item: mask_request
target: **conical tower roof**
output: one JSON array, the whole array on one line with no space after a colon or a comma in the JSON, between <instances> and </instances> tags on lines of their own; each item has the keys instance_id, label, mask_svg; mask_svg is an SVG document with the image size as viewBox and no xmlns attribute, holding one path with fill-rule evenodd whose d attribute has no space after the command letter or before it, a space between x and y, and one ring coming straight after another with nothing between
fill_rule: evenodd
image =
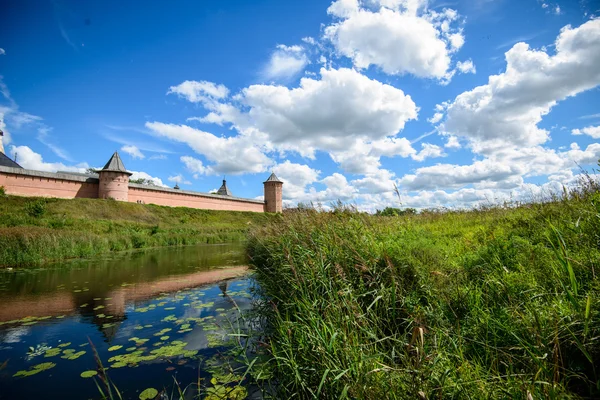
<instances>
[{"instance_id":1,"label":"conical tower roof","mask_svg":"<svg viewBox=\"0 0 600 400\"><path fill-rule=\"evenodd\" d=\"M125 168L123 163L118 153L119 152L115 152L110 159L102 169L101 171L121 172L127 174L132 175L132 173L128 172Z\"/></svg>"},{"instance_id":2,"label":"conical tower roof","mask_svg":"<svg viewBox=\"0 0 600 400\"><path fill-rule=\"evenodd\" d=\"M279 180L277 176L273 173L272 173L266 181L262 183L273 182L283 183L283 182Z\"/></svg>"},{"instance_id":3,"label":"conical tower roof","mask_svg":"<svg viewBox=\"0 0 600 400\"><path fill-rule=\"evenodd\" d=\"M221 186L217 192L218 195L232 196L226 184L226 180L223 180L222 186Z\"/></svg>"}]
</instances>

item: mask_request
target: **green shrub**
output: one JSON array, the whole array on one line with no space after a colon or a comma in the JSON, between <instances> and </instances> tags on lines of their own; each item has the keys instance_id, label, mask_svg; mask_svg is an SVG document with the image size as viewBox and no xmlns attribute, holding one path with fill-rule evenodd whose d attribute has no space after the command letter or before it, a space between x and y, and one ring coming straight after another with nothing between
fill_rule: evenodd
<instances>
[{"instance_id":1,"label":"green shrub","mask_svg":"<svg viewBox=\"0 0 600 400\"><path fill-rule=\"evenodd\" d=\"M7 197L4 186L0 186L0 198L4 198Z\"/></svg>"},{"instance_id":2,"label":"green shrub","mask_svg":"<svg viewBox=\"0 0 600 400\"><path fill-rule=\"evenodd\" d=\"M29 202L26 204L25 209L28 215L35 218L39 218L43 216L45 214L46 210L46 201L43 199L38 199Z\"/></svg>"}]
</instances>

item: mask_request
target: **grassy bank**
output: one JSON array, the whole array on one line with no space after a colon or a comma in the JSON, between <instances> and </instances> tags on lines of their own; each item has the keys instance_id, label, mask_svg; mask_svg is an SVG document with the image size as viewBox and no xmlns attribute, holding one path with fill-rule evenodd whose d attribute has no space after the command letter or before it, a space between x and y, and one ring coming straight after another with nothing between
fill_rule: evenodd
<instances>
[{"instance_id":1,"label":"grassy bank","mask_svg":"<svg viewBox=\"0 0 600 400\"><path fill-rule=\"evenodd\" d=\"M71 258L90 257L111 252L150 247L207 243L217 243L244 240L250 227L264 224L275 216L269 214L244 212L200 210L181 207L168 207L92 199L51 199L5 196L0 199L0 267L40 265L45 262Z\"/></svg>"},{"instance_id":2,"label":"grassy bank","mask_svg":"<svg viewBox=\"0 0 600 400\"><path fill-rule=\"evenodd\" d=\"M297 212L253 232L248 249L265 297L270 300L262 312L269 322L267 342L273 358L264 368L273 368L280 391L278 398L442 399L451 398L492 399L600 398L600 194L588 188L548 203L465 212L430 213L392 217L371 216L347 211L331 213Z\"/></svg>"}]
</instances>

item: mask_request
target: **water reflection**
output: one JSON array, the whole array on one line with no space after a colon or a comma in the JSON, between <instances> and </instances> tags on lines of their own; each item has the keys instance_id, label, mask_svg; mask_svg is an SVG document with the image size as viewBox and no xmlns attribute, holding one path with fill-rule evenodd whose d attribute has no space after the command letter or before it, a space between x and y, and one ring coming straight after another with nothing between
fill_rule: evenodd
<instances>
[{"instance_id":1,"label":"water reflection","mask_svg":"<svg viewBox=\"0 0 600 400\"><path fill-rule=\"evenodd\" d=\"M212 245L127 254L117 258L41 270L0 273L0 365L8 359L7 367L0 371L0 398L87 398L99 397L93 382L80 377L81 372L95 369L95 363L87 341L88 336L97 347L102 360L110 366L110 376L125 394L123 398L137 398L137 392L150 385L166 387L172 385L174 373L181 382L195 382L199 373L212 373L209 367L218 364L214 357L225 352L232 342L228 332L240 311L251 307L248 278L224 279L243 276L246 272L243 248L239 245Z\"/></svg>"}]
</instances>

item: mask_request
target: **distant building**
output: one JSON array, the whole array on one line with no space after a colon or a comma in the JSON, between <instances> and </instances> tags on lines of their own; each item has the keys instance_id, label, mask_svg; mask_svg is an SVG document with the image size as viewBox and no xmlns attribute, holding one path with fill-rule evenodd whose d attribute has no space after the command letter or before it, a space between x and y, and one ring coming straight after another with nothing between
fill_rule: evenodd
<instances>
[{"instance_id":1,"label":"distant building","mask_svg":"<svg viewBox=\"0 0 600 400\"><path fill-rule=\"evenodd\" d=\"M264 200L247 199L233 196L228 188L225 179L219 190L213 194L182 190L176 184L173 189L132 183L130 181L131 172L127 171L117 151L115 152L103 168L93 173L88 174L64 172L51 173L24 169L1 151L0 156L0 186L4 186L6 193L12 195L69 198L96 198L138 203L171 206L180 206L203 209L266 212L282 212L282 183L273 173L264 183Z\"/></svg>"}]
</instances>

